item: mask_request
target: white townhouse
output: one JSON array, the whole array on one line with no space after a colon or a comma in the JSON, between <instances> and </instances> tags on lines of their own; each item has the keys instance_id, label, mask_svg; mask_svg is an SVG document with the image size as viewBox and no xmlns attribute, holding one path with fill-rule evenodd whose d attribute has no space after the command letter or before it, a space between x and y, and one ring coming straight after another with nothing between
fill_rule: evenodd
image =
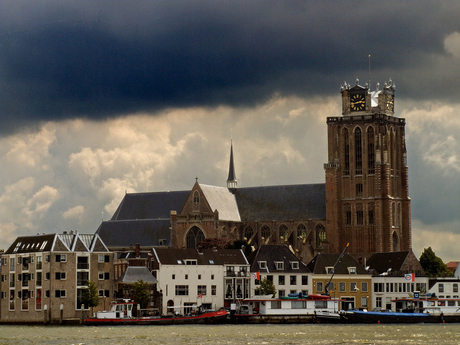
<instances>
[{"instance_id":1,"label":"white townhouse","mask_svg":"<svg viewBox=\"0 0 460 345\"><path fill-rule=\"evenodd\" d=\"M436 295L436 297L449 299L450 298L459 298L460 294L459 295L460 278L454 277L449 277L443 278L439 277L437 278L433 278L429 279L429 288L428 292Z\"/></svg>"},{"instance_id":2,"label":"white townhouse","mask_svg":"<svg viewBox=\"0 0 460 345\"><path fill-rule=\"evenodd\" d=\"M249 264L242 250L238 249L181 249L161 247L153 248L154 259L152 272L158 281L158 289L162 292L163 306L163 313L179 312L181 314L186 314L192 311L194 305L201 305L206 309L212 309L217 310L223 307L228 307L237 300L248 298L250 281Z\"/></svg>"}]
</instances>

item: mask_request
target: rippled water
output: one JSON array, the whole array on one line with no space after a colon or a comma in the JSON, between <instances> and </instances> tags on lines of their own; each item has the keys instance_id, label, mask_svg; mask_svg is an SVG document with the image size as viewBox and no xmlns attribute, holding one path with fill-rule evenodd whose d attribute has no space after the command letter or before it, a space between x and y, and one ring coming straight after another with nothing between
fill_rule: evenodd
<instances>
[{"instance_id":1,"label":"rippled water","mask_svg":"<svg viewBox=\"0 0 460 345\"><path fill-rule=\"evenodd\" d=\"M225 325L213 326L209 325L179 326L119 326L115 327L63 326L0 326L0 344L86 344L105 344L109 345L124 344L134 345L139 344L245 344L249 345L268 344L460 344L460 324L435 325L431 324L401 325L308 325Z\"/></svg>"}]
</instances>

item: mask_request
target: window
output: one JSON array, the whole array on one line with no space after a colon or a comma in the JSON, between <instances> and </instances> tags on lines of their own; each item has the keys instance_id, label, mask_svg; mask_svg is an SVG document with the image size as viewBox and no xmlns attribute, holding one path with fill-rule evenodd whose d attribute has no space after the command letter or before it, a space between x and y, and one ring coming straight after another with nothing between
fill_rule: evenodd
<instances>
[{"instance_id":1,"label":"window","mask_svg":"<svg viewBox=\"0 0 460 345\"><path fill-rule=\"evenodd\" d=\"M284 262L275 262L276 268L278 270L284 270Z\"/></svg>"},{"instance_id":2,"label":"window","mask_svg":"<svg viewBox=\"0 0 460 345\"><path fill-rule=\"evenodd\" d=\"M45 255L45 262L50 262L50 255Z\"/></svg>"},{"instance_id":3,"label":"window","mask_svg":"<svg viewBox=\"0 0 460 345\"><path fill-rule=\"evenodd\" d=\"M374 223L374 210L369 210L368 213L368 219L369 225L373 225Z\"/></svg>"},{"instance_id":4,"label":"window","mask_svg":"<svg viewBox=\"0 0 460 345\"><path fill-rule=\"evenodd\" d=\"M89 258L85 256L82 256L77 258L77 269L89 269Z\"/></svg>"},{"instance_id":5,"label":"window","mask_svg":"<svg viewBox=\"0 0 460 345\"><path fill-rule=\"evenodd\" d=\"M341 292L345 292L346 290L346 286L345 282L339 282L339 291Z\"/></svg>"},{"instance_id":6,"label":"window","mask_svg":"<svg viewBox=\"0 0 460 345\"><path fill-rule=\"evenodd\" d=\"M291 268L294 269L299 269L299 263L298 261L294 261L292 262L291 263Z\"/></svg>"},{"instance_id":7,"label":"window","mask_svg":"<svg viewBox=\"0 0 460 345\"><path fill-rule=\"evenodd\" d=\"M66 297L66 290L55 290L55 297L57 298L61 298Z\"/></svg>"},{"instance_id":8,"label":"window","mask_svg":"<svg viewBox=\"0 0 460 345\"><path fill-rule=\"evenodd\" d=\"M45 275L45 280L50 280L50 272L46 272Z\"/></svg>"},{"instance_id":9,"label":"window","mask_svg":"<svg viewBox=\"0 0 460 345\"><path fill-rule=\"evenodd\" d=\"M211 275L211 280L214 280L214 274Z\"/></svg>"},{"instance_id":10,"label":"window","mask_svg":"<svg viewBox=\"0 0 460 345\"><path fill-rule=\"evenodd\" d=\"M268 281L273 282L273 275L267 275L267 280L270 280Z\"/></svg>"},{"instance_id":11,"label":"window","mask_svg":"<svg viewBox=\"0 0 460 345\"><path fill-rule=\"evenodd\" d=\"M294 300L296 301L291 301L291 309L305 309L306 307L306 301L298 300Z\"/></svg>"},{"instance_id":12,"label":"window","mask_svg":"<svg viewBox=\"0 0 460 345\"><path fill-rule=\"evenodd\" d=\"M197 260L185 260L185 264L188 265L197 265Z\"/></svg>"},{"instance_id":13,"label":"window","mask_svg":"<svg viewBox=\"0 0 460 345\"><path fill-rule=\"evenodd\" d=\"M350 285L350 290L351 292L355 292L358 291L357 285L356 282L351 282Z\"/></svg>"},{"instance_id":14,"label":"window","mask_svg":"<svg viewBox=\"0 0 460 345\"><path fill-rule=\"evenodd\" d=\"M281 301L271 301L271 309L281 309Z\"/></svg>"},{"instance_id":15,"label":"window","mask_svg":"<svg viewBox=\"0 0 460 345\"><path fill-rule=\"evenodd\" d=\"M201 280L201 274L198 275L198 280Z\"/></svg>"},{"instance_id":16,"label":"window","mask_svg":"<svg viewBox=\"0 0 460 345\"><path fill-rule=\"evenodd\" d=\"M258 264L259 264L259 268L262 269L266 269L267 265L266 267L266 261L259 261Z\"/></svg>"},{"instance_id":17,"label":"window","mask_svg":"<svg viewBox=\"0 0 460 345\"><path fill-rule=\"evenodd\" d=\"M346 211L346 225L351 225L352 221L351 216L351 211Z\"/></svg>"},{"instance_id":18,"label":"window","mask_svg":"<svg viewBox=\"0 0 460 345\"><path fill-rule=\"evenodd\" d=\"M326 274L331 275L329 274L333 274L333 267L325 267L326 273Z\"/></svg>"},{"instance_id":19,"label":"window","mask_svg":"<svg viewBox=\"0 0 460 345\"><path fill-rule=\"evenodd\" d=\"M278 285L285 285L285 277L284 275L280 275L278 278Z\"/></svg>"},{"instance_id":20,"label":"window","mask_svg":"<svg viewBox=\"0 0 460 345\"><path fill-rule=\"evenodd\" d=\"M15 258L10 258L10 271L15 271Z\"/></svg>"},{"instance_id":21,"label":"window","mask_svg":"<svg viewBox=\"0 0 460 345\"><path fill-rule=\"evenodd\" d=\"M308 277L307 275L303 275L302 278L302 285L308 285Z\"/></svg>"},{"instance_id":22,"label":"window","mask_svg":"<svg viewBox=\"0 0 460 345\"><path fill-rule=\"evenodd\" d=\"M343 132L344 142L344 170L343 172L345 176L348 176L350 172L350 150L349 137L348 130L345 128Z\"/></svg>"},{"instance_id":23,"label":"window","mask_svg":"<svg viewBox=\"0 0 460 345\"><path fill-rule=\"evenodd\" d=\"M383 283L374 283L374 292L384 292L384 288Z\"/></svg>"},{"instance_id":24,"label":"window","mask_svg":"<svg viewBox=\"0 0 460 345\"><path fill-rule=\"evenodd\" d=\"M375 138L374 135L374 131L373 127L369 127L368 130L368 173L370 174L374 174L375 172L375 161L374 142Z\"/></svg>"},{"instance_id":25,"label":"window","mask_svg":"<svg viewBox=\"0 0 460 345\"><path fill-rule=\"evenodd\" d=\"M98 275L98 279L100 280L104 280L104 272L99 272Z\"/></svg>"},{"instance_id":26,"label":"window","mask_svg":"<svg viewBox=\"0 0 460 345\"><path fill-rule=\"evenodd\" d=\"M211 294L212 296L216 296L217 294L217 286L215 285L211 285Z\"/></svg>"},{"instance_id":27,"label":"window","mask_svg":"<svg viewBox=\"0 0 460 345\"><path fill-rule=\"evenodd\" d=\"M89 279L89 272L77 272L77 286L82 286L86 285L86 284Z\"/></svg>"},{"instance_id":28,"label":"window","mask_svg":"<svg viewBox=\"0 0 460 345\"><path fill-rule=\"evenodd\" d=\"M198 295L202 295L205 296L206 294L206 285L198 285L197 287L197 291Z\"/></svg>"},{"instance_id":29,"label":"window","mask_svg":"<svg viewBox=\"0 0 460 345\"><path fill-rule=\"evenodd\" d=\"M50 298L50 290L46 290L45 292L45 296L46 298Z\"/></svg>"},{"instance_id":30,"label":"window","mask_svg":"<svg viewBox=\"0 0 460 345\"><path fill-rule=\"evenodd\" d=\"M453 286L453 292L456 292L454 293L458 292L458 284L454 283Z\"/></svg>"},{"instance_id":31,"label":"window","mask_svg":"<svg viewBox=\"0 0 460 345\"><path fill-rule=\"evenodd\" d=\"M363 184L361 183L357 183L356 186L356 196L358 197L362 197L363 193Z\"/></svg>"},{"instance_id":32,"label":"window","mask_svg":"<svg viewBox=\"0 0 460 345\"><path fill-rule=\"evenodd\" d=\"M355 171L356 175L361 175L362 173L362 149L361 134L361 130L358 126L355 131L355 158L356 162L355 163Z\"/></svg>"},{"instance_id":33,"label":"window","mask_svg":"<svg viewBox=\"0 0 460 345\"><path fill-rule=\"evenodd\" d=\"M188 274L185 274L185 279L188 280Z\"/></svg>"},{"instance_id":34,"label":"window","mask_svg":"<svg viewBox=\"0 0 460 345\"><path fill-rule=\"evenodd\" d=\"M381 308L382 306L382 297L376 297L376 306L377 308Z\"/></svg>"},{"instance_id":35,"label":"window","mask_svg":"<svg viewBox=\"0 0 460 345\"><path fill-rule=\"evenodd\" d=\"M56 272L55 275L55 279L58 280L66 280L66 272Z\"/></svg>"},{"instance_id":36,"label":"window","mask_svg":"<svg viewBox=\"0 0 460 345\"><path fill-rule=\"evenodd\" d=\"M175 274L172 274L172 279L175 280Z\"/></svg>"},{"instance_id":37,"label":"window","mask_svg":"<svg viewBox=\"0 0 460 345\"><path fill-rule=\"evenodd\" d=\"M440 284L442 283L438 284L438 291L439 293L443 293L444 291L444 284Z\"/></svg>"},{"instance_id":38,"label":"window","mask_svg":"<svg viewBox=\"0 0 460 345\"><path fill-rule=\"evenodd\" d=\"M36 275L36 286L41 286L42 284L42 272L37 272Z\"/></svg>"},{"instance_id":39,"label":"window","mask_svg":"<svg viewBox=\"0 0 460 345\"><path fill-rule=\"evenodd\" d=\"M368 307L367 302L367 297L361 297L361 306L362 308L366 308Z\"/></svg>"},{"instance_id":40,"label":"window","mask_svg":"<svg viewBox=\"0 0 460 345\"><path fill-rule=\"evenodd\" d=\"M322 292L323 290L323 283L321 282L317 282L316 284L316 288L317 292Z\"/></svg>"},{"instance_id":41,"label":"window","mask_svg":"<svg viewBox=\"0 0 460 345\"><path fill-rule=\"evenodd\" d=\"M42 268L42 258L41 256L37 256L36 267L37 270L41 270Z\"/></svg>"},{"instance_id":42,"label":"window","mask_svg":"<svg viewBox=\"0 0 460 345\"><path fill-rule=\"evenodd\" d=\"M62 255L56 255L55 258L56 260L54 261L59 262L66 262L66 255L64 254L60 254Z\"/></svg>"},{"instance_id":43,"label":"window","mask_svg":"<svg viewBox=\"0 0 460 345\"><path fill-rule=\"evenodd\" d=\"M349 274L356 274L356 267L348 267Z\"/></svg>"},{"instance_id":44,"label":"window","mask_svg":"<svg viewBox=\"0 0 460 345\"><path fill-rule=\"evenodd\" d=\"M319 309L323 309L327 308L327 301L315 301L315 308Z\"/></svg>"},{"instance_id":45,"label":"window","mask_svg":"<svg viewBox=\"0 0 460 345\"><path fill-rule=\"evenodd\" d=\"M357 225L363 225L364 221L363 223L364 217L364 212L362 210L358 210L357 212L356 210L356 217L357 217L356 219Z\"/></svg>"},{"instance_id":46,"label":"window","mask_svg":"<svg viewBox=\"0 0 460 345\"><path fill-rule=\"evenodd\" d=\"M290 285L296 285L297 283L297 276L293 275L291 275L290 278Z\"/></svg>"},{"instance_id":47,"label":"window","mask_svg":"<svg viewBox=\"0 0 460 345\"><path fill-rule=\"evenodd\" d=\"M11 274L10 275L10 287L15 287L15 274L13 273Z\"/></svg>"},{"instance_id":48,"label":"window","mask_svg":"<svg viewBox=\"0 0 460 345\"><path fill-rule=\"evenodd\" d=\"M362 282L361 285L361 291L366 292L368 291L368 283L366 282Z\"/></svg>"},{"instance_id":49,"label":"window","mask_svg":"<svg viewBox=\"0 0 460 345\"><path fill-rule=\"evenodd\" d=\"M110 296L110 291L108 290L104 290L100 289L102 290L98 290L99 297L101 298L106 297L110 297L109 294Z\"/></svg>"},{"instance_id":50,"label":"window","mask_svg":"<svg viewBox=\"0 0 460 345\"><path fill-rule=\"evenodd\" d=\"M188 296L189 292L189 286L187 285L176 285L175 288L175 295L178 296Z\"/></svg>"}]
</instances>

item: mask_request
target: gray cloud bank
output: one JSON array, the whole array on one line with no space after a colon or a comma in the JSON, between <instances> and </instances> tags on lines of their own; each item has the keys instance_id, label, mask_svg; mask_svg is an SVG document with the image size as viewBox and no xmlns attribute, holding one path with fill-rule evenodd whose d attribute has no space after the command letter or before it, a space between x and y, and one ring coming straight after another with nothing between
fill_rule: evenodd
<instances>
[{"instance_id":1,"label":"gray cloud bank","mask_svg":"<svg viewBox=\"0 0 460 345\"><path fill-rule=\"evenodd\" d=\"M1 89L0 134L4 135L41 121L80 118L99 119L145 111L153 112L172 107L254 106L264 102L274 95L303 97L336 93L341 82L359 77L364 81L368 75L368 54L372 55L372 80L381 81L396 76L401 90L400 97L425 99L430 97L455 98L460 84L460 69L448 57L453 54L445 50L444 41L451 32L460 31L460 3L456 1L336 1L54 1L15 1L0 1L0 85Z\"/></svg>"}]
</instances>

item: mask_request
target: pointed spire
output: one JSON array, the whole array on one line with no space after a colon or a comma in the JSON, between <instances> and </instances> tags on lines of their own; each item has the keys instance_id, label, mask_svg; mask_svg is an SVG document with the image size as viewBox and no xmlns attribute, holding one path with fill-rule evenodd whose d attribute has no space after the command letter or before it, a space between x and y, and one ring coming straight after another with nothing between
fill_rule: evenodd
<instances>
[{"instance_id":1,"label":"pointed spire","mask_svg":"<svg viewBox=\"0 0 460 345\"><path fill-rule=\"evenodd\" d=\"M230 157L229 172L227 182L227 188L236 188L237 186L237 182L234 165L233 154L233 149L232 138L231 141L231 148Z\"/></svg>"}]
</instances>

